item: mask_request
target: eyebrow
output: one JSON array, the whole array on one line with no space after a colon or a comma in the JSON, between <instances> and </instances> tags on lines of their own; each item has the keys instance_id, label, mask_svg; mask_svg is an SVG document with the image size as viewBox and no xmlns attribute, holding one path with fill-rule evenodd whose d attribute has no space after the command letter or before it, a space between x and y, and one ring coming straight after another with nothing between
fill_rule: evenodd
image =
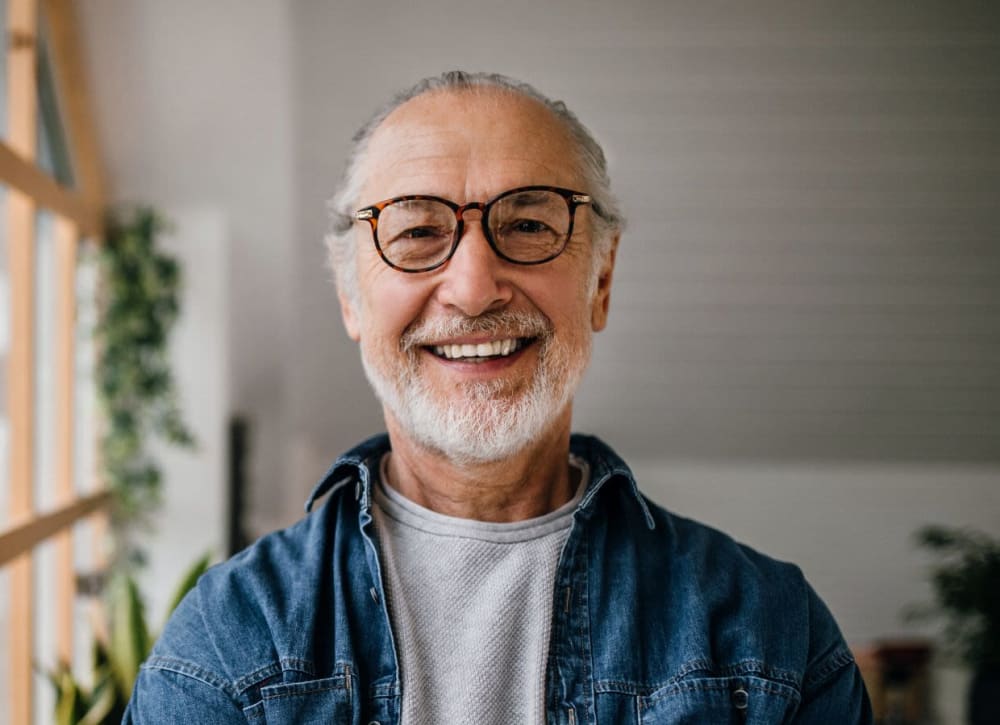
<instances>
[{"instance_id":1,"label":"eyebrow","mask_svg":"<svg viewBox=\"0 0 1000 725\"><path fill-rule=\"evenodd\" d=\"M512 200L517 206L527 206L537 203L545 197L546 191L537 190L535 191L526 191L516 194Z\"/></svg>"}]
</instances>

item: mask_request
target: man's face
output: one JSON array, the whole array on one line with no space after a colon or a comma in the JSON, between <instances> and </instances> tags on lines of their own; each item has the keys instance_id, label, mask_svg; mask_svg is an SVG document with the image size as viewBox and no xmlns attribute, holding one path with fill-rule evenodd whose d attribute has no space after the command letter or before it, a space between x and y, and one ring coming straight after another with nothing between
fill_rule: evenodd
<instances>
[{"instance_id":1,"label":"man's face","mask_svg":"<svg viewBox=\"0 0 1000 725\"><path fill-rule=\"evenodd\" d=\"M538 266L515 265L497 257L484 237L477 212L468 212L462 240L450 262L435 270L410 275L390 268L377 256L368 226L357 224L357 300L340 297L348 333L360 344L365 370L384 407L389 428L458 462L499 460L512 455L557 426L569 429L571 397L589 360L591 334L605 325L613 256L594 265L590 207L577 208L574 232L562 255ZM439 92L422 95L393 111L371 139L359 206L406 194L430 194L461 203L488 200L511 188L532 185L550 185L587 192L574 164L574 150L562 127L541 104L515 95Z\"/></svg>"}]
</instances>

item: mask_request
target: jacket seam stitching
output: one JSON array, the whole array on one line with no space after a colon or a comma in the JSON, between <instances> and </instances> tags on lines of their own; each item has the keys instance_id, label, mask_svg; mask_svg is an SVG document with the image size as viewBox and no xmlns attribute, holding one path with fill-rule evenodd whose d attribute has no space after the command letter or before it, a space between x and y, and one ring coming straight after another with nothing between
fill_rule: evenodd
<instances>
[{"instance_id":1,"label":"jacket seam stitching","mask_svg":"<svg viewBox=\"0 0 1000 725\"><path fill-rule=\"evenodd\" d=\"M617 679L595 681L595 690L602 692L616 692L645 696L662 689L675 685L681 685L691 674L702 673L707 677L728 678L754 675L792 689L798 691L801 682L794 674L779 668L769 667L756 660L747 660L722 667L715 667L711 661L703 659L690 661L679 668L676 674L666 680L652 683L644 683Z\"/></svg>"},{"instance_id":2,"label":"jacket seam stitching","mask_svg":"<svg viewBox=\"0 0 1000 725\"><path fill-rule=\"evenodd\" d=\"M803 690L810 690L828 680L831 676L844 667L854 662L853 654L845 648L840 648L815 667L811 673L807 676L803 685Z\"/></svg>"},{"instance_id":3,"label":"jacket seam stitching","mask_svg":"<svg viewBox=\"0 0 1000 725\"><path fill-rule=\"evenodd\" d=\"M662 693L654 697L646 696L640 700L640 708L648 708L657 702L682 692L696 692L700 691L721 692L728 692L732 689L731 682L708 682L704 680L691 680L673 684L665 689ZM750 682L742 683L743 688L781 697L791 702L795 702L799 699L797 690L782 683L765 682Z\"/></svg>"},{"instance_id":4,"label":"jacket seam stitching","mask_svg":"<svg viewBox=\"0 0 1000 725\"><path fill-rule=\"evenodd\" d=\"M214 673L190 661L161 656L152 656L143 664L142 669L167 671L199 681L224 693L239 707L239 693L227 681Z\"/></svg>"},{"instance_id":5,"label":"jacket seam stitching","mask_svg":"<svg viewBox=\"0 0 1000 725\"><path fill-rule=\"evenodd\" d=\"M345 679L345 675L341 674L326 679L323 685L317 685L315 681L309 681L293 683L277 683L273 686L266 688L262 688L261 695L262 700L274 700L289 697L294 697L330 691L350 691ZM279 692L276 688L285 688ZM272 690L267 693L263 690Z\"/></svg>"},{"instance_id":6,"label":"jacket seam stitching","mask_svg":"<svg viewBox=\"0 0 1000 725\"><path fill-rule=\"evenodd\" d=\"M291 671L300 672L311 677L316 677L315 669L311 661L297 658L282 658L277 661L252 671L236 680L233 685L239 693L243 693L252 688L259 685L272 676Z\"/></svg>"}]
</instances>

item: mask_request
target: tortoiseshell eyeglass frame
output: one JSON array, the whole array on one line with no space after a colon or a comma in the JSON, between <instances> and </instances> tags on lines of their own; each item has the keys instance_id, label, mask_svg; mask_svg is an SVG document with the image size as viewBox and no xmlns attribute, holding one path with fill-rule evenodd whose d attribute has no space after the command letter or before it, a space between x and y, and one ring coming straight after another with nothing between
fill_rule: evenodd
<instances>
[{"instance_id":1,"label":"tortoiseshell eyeglass frame","mask_svg":"<svg viewBox=\"0 0 1000 725\"><path fill-rule=\"evenodd\" d=\"M355 221L367 221L371 227L373 241L381 259L392 268L405 273L417 273L431 271L444 265L452 258L462 238L464 230L464 213L468 210L477 210L481 212L480 221L484 236L497 256L510 263L522 265L536 265L545 263L557 257L564 251L573 232L576 208L583 205L593 205L592 197L585 193L559 187L540 185L531 185L506 190L486 202L472 202L462 205L447 199L431 195L407 195L391 198L357 210L354 214ZM499 249L487 223L490 211L496 203L511 195L529 191L551 191L562 197L566 203L569 214L569 226L559 249L552 254L540 260L524 261L513 259L507 256ZM378 217L385 208L395 203L414 200L426 200L439 202L450 208L455 213L456 226L452 243L447 255L440 261L430 266L414 269L400 267L387 258L378 240ZM601 213L595 206L595 213Z\"/></svg>"}]
</instances>

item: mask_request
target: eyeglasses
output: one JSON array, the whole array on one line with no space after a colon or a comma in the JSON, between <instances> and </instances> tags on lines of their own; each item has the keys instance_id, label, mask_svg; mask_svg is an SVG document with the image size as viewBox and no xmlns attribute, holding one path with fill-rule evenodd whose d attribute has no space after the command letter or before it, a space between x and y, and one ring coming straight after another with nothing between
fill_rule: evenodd
<instances>
[{"instance_id":1,"label":"eyeglasses","mask_svg":"<svg viewBox=\"0 0 1000 725\"><path fill-rule=\"evenodd\" d=\"M381 257L391 268L410 273L429 271L444 265L454 254L463 235L465 211L480 210L483 234L498 257L512 263L526 265L542 264L555 258L564 250L572 234L576 207L593 204L590 196L580 192L549 186L525 186L506 191L484 203L476 202L460 205L446 199L425 195L409 195L392 198L358 210L354 215L355 220L368 222L371 226L374 242Z\"/></svg>"}]
</instances>

